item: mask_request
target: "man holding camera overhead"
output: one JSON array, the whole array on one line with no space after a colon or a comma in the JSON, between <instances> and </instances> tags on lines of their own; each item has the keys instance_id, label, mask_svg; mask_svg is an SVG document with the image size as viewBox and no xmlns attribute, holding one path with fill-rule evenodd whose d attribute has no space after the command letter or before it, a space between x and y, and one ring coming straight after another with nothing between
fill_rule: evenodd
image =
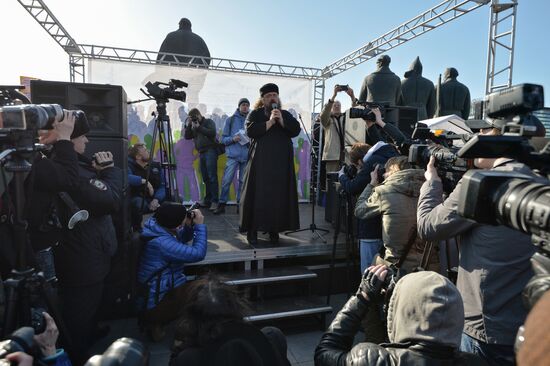
<instances>
[{"instance_id":1,"label":"man holding camera overhead","mask_svg":"<svg viewBox=\"0 0 550 366\"><path fill-rule=\"evenodd\" d=\"M72 349L67 350L74 364L83 364L88 357L87 351L92 342L95 317L101 301L104 280L110 269L110 261L117 248L117 242L114 225L111 216L119 207L122 191L122 171L114 166L112 152L96 152L92 160L83 155L88 141L85 134L90 130L87 122L84 118L75 128L71 137L74 149L78 156L78 185L66 191L79 208L87 210L90 216L87 221L78 223L72 230L65 230L59 245L54 248L55 267L59 280L59 294L62 305L62 313L72 341Z\"/></svg>"}]
</instances>

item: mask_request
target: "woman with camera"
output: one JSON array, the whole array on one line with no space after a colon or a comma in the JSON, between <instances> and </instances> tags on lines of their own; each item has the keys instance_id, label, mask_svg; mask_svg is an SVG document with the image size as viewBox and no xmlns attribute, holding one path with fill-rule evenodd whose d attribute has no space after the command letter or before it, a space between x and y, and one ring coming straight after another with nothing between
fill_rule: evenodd
<instances>
[{"instance_id":1,"label":"woman with camera","mask_svg":"<svg viewBox=\"0 0 550 366\"><path fill-rule=\"evenodd\" d=\"M141 309L140 320L150 333L153 340L158 341L164 337L164 325L175 319L181 306L185 301L186 284L187 279L183 271L186 263L198 262L204 259L207 249L207 230L202 213L198 210L188 211L182 204L173 202L164 202L157 210L154 216L145 223L141 236L144 245L141 256L137 277L140 289L140 295ZM193 238L192 245L186 244Z\"/></svg>"}]
</instances>

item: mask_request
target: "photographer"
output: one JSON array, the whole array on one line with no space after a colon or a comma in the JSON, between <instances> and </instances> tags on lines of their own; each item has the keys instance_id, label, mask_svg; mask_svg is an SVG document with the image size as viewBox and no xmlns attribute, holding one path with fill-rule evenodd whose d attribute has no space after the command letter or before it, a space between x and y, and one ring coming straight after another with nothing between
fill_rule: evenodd
<instances>
[{"instance_id":1,"label":"photographer","mask_svg":"<svg viewBox=\"0 0 550 366\"><path fill-rule=\"evenodd\" d=\"M535 250L528 235L504 226L495 226L479 224L458 215L457 208L462 197L462 181L458 182L457 186L445 201L443 201L443 187L435 167L435 161L432 157L425 173L426 180L421 189L417 214L418 232L421 238L431 241L438 241L456 237L460 237L460 259L457 286L464 300L465 324L461 347L463 351L476 353L493 365L514 365L513 345L518 328L524 322L527 312L522 303L521 292L533 274L530 263L530 259ZM533 172L525 165L508 158L489 159L485 158L477 158L474 163L478 168L519 173L534 176ZM500 135L500 130L489 125L480 131L480 135Z\"/></svg>"},{"instance_id":2,"label":"photographer","mask_svg":"<svg viewBox=\"0 0 550 366\"><path fill-rule=\"evenodd\" d=\"M202 213L198 209L188 212L182 204L171 202L165 202L159 207L154 216L148 219L144 226L141 239L146 242L141 257L137 276L141 289L141 295L140 299L143 303L144 310L140 317L154 341L160 341L164 336L164 326L176 318L180 309L185 302L186 283L187 279L183 272L185 263L199 262L204 259L207 249L207 230ZM191 246L185 243L193 239Z\"/></svg>"},{"instance_id":3,"label":"photographer","mask_svg":"<svg viewBox=\"0 0 550 366\"><path fill-rule=\"evenodd\" d=\"M486 365L477 356L459 352L460 338L464 323L464 311L460 294L454 285L446 278L434 272L426 271L406 275L397 282L389 300L388 309L388 332L390 343L380 344L363 342L353 346L355 336L368 309L384 300L383 290L391 281L385 278L389 276L387 267L380 265L367 269L356 294L350 298L337 315L323 336L315 351L315 366L352 365Z\"/></svg>"},{"instance_id":4,"label":"photographer","mask_svg":"<svg viewBox=\"0 0 550 366\"><path fill-rule=\"evenodd\" d=\"M91 343L94 331L96 314L101 300L103 289L103 282L110 269L110 261L117 248L117 240L111 214L115 213L120 204L123 180L122 171L114 166L112 154L108 152L96 152L93 161L84 155L88 140L85 135L89 130L89 126L85 124L71 136L73 147L78 155L78 185L66 191L78 207L89 212L88 220L80 223L71 230L64 230L60 244L54 248L55 266L59 281L59 295L61 300L63 316L72 340L72 349L67 350L74 365L83 364L87 358L87 351Z\"/></svg>"},{"instance_id":5,"label":"photographer","mask_svg":"<svg viewBox=\"0 0 550 366\"><path fill-rule=\"evenodd\" d=\"M324 106L320 116L320 121L324 129L324 145L322 157L322 161L326 163L326 172L332 172L337 171L341 166L344 161L344 157L345 147L354 144L355 138L351 142L346 130L346 114L341 112L341 102L335 99L338 92L344 91L350 96L352 103L352 107L356 107L356 99L353 90L347 86L335 85L333 95Z\"/></svg>"},{"instance_id":6,"label":"photographer","mask_svg":"<svg viewBox=\"0 0 550 366\"><path fill-rule=\"evenodd\" d=\"M398 264L399 269L408 274L420 266L426 243L419 239L416 232L416 215L417 203L420 189L424 181L423 170L413 169L405 156L391 157L385 164L384 182L379 185L378 166L371 173L371 180L357 201L354 215L360 219L365 219L382 216L382 235L385 249L384 262L392 264ZM434 250L431 254L428 269L439 272L439 262L437 254Z\"/></svg>"},{"instance_id":7,"label":"photographer","mask_svg":"<svg viewBox=\"0 0 550 366\"><path fill-rule=\"evenodd\" d=\"M206 188L206 194L201 203L201 207L205 207L213 211L217 209L218 205L218 188L217 165L218 155L216 149L216 126L213 120L209 119L203 117L198 109L194 108L189 111L189 121L185 126L184 138L188 140L193 139L196 150L199 152L200 163L200 167L202 178Z\"/></svg>"},{"instance_id":8,"label":"photographer","mask_svg":"<svg viewBox=\"0 0 550 366\"><path fill-rule=\"evenodd\" d=\"M164 200L166 195L166 189L163 169L158 162L151 162L151 158L150 153L144 143L138 143L129 148L128 153L128 182L130 190L132 227L135 229L141 229L142 218L144 213L154 212Z\"/></svg>"}]
</instances>

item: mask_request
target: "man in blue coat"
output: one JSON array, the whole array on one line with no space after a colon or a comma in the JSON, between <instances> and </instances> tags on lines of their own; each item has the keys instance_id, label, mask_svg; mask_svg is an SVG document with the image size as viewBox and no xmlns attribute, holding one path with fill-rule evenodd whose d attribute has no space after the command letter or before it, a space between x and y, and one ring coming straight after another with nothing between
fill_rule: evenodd
<instances>
[{"instance_id":1,"label":"man in blue coat","mask_svg":"<svg viewBox=\"0 0 550 366\"><path fill-rule=\"evenodd\" d=\"M242 188L244 171L248 158L249 142L243 144L245 136L244 130L246 118L248 114L250 105L249 101L245 98L241 98L238 103L238 107L233 116L226 119L223 130L222 137L222 142L226 147L226 152L227 160L222 181L221 193L218 207L213 214L220 214L225 212L225 208L228 198L230 187L238 167L239 169L239 184L237 192L237 208L240 201L240 193Z\"/></svg>"},{"instance_id":2,"label":"man in blue coat","mask_svg":"<svg viewBox=\"0 0 550 366\"><path fill-rule=\"evenodd\" d=\"M187 279L183 271L185 263L199 262L204 259L207 249L207 231L203 216L199 210L188 212L182 204L173 202L164 202L157 210L154 216L145 223L141 236L142 241L146 242L141 256L138 274L138 281L142 289L143 312L140 317L150 332L153 340L158 341L164 336L163 326L175 319L182 304L185 300L186 283ZM192 239L192 244L186 244Z\"/></svg>"}]
</instances>

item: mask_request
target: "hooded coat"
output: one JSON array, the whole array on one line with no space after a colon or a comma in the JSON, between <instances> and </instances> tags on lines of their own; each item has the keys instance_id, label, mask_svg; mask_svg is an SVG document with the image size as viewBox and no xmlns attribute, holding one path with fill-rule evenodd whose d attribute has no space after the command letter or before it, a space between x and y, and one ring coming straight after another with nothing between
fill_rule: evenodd
<instances>
[{"instance_id":1,"label":"hooded coat","mask_svg":"<svg viewBox=\"0 0 550 366\"><path fill-rule=\"evenodd\" d=\"M388 330L389 344L360 343L352 347L354 338L369 307L374 304L362 301L356 296L352 296L337 315L323 336L315 352L315 366L339 365L356 365L360 366L373 365L421 365L425 366L476 365L487 365L478 356L457 351L460 345L464 318L464 311L460 294L454 285L446 278L434 272L424 271L408 274L399 280L390 299L388 307Z\"/></svg>"},{"instance_id":2,"label":"hooded coat","mask_svg":"<svg viewBox=\"0 0 550 366\"><path fill-rule=\"evenodd\" d=\"M249 159L245 170L240 204L241 206L240 227L242 231L254 230L272 232L299 229L298 201L297 190L294 166L294 156L292 138L297 136L300 132L300 124L287 110L281 110L284 123L284 127L276 124L266 131L266 122L270 119L263 107L251 112L248 116L246 124L247 135L252 139L249 154Z\"/></svg>"},{"instance_id":3,"label":"hooded coat","mask_svg":"<svg viewBox=\"0 0 550 366\"><path fill-rule=\"evenodd\" d=\"M414 107L418 108L418 120L422 120L432 118L434 115L436 107L436 97L434 84L429 79L422 77L422 72L423 68L421 63L419 57L416 57L409 69L404 75L405 79L401 80L401 100L399 101L399 105Z\"/></svg>"},{"instance_id":4,"label":"hooded coat","mask_svg":"<svg viewBox=\"0 0 550 366\"><path fill-rule=\"evenodd\" d=\"M355 215L360 219L367 219L382 216L382 237L385 249L384 259L392 263L397 263L404 254L405 248L410 239L412 230L416 230L416 214L418 199L421 187L424 181L424 171L419 169L405 169L392 174L380 185L374 187L369 183L358 199L355 210ZM421 263L425 243L417 236L401 267L405 272L410 272ZM436 251L432 251L429 269L439 271L439 263Z\"/></svg>"}]
</instances>

